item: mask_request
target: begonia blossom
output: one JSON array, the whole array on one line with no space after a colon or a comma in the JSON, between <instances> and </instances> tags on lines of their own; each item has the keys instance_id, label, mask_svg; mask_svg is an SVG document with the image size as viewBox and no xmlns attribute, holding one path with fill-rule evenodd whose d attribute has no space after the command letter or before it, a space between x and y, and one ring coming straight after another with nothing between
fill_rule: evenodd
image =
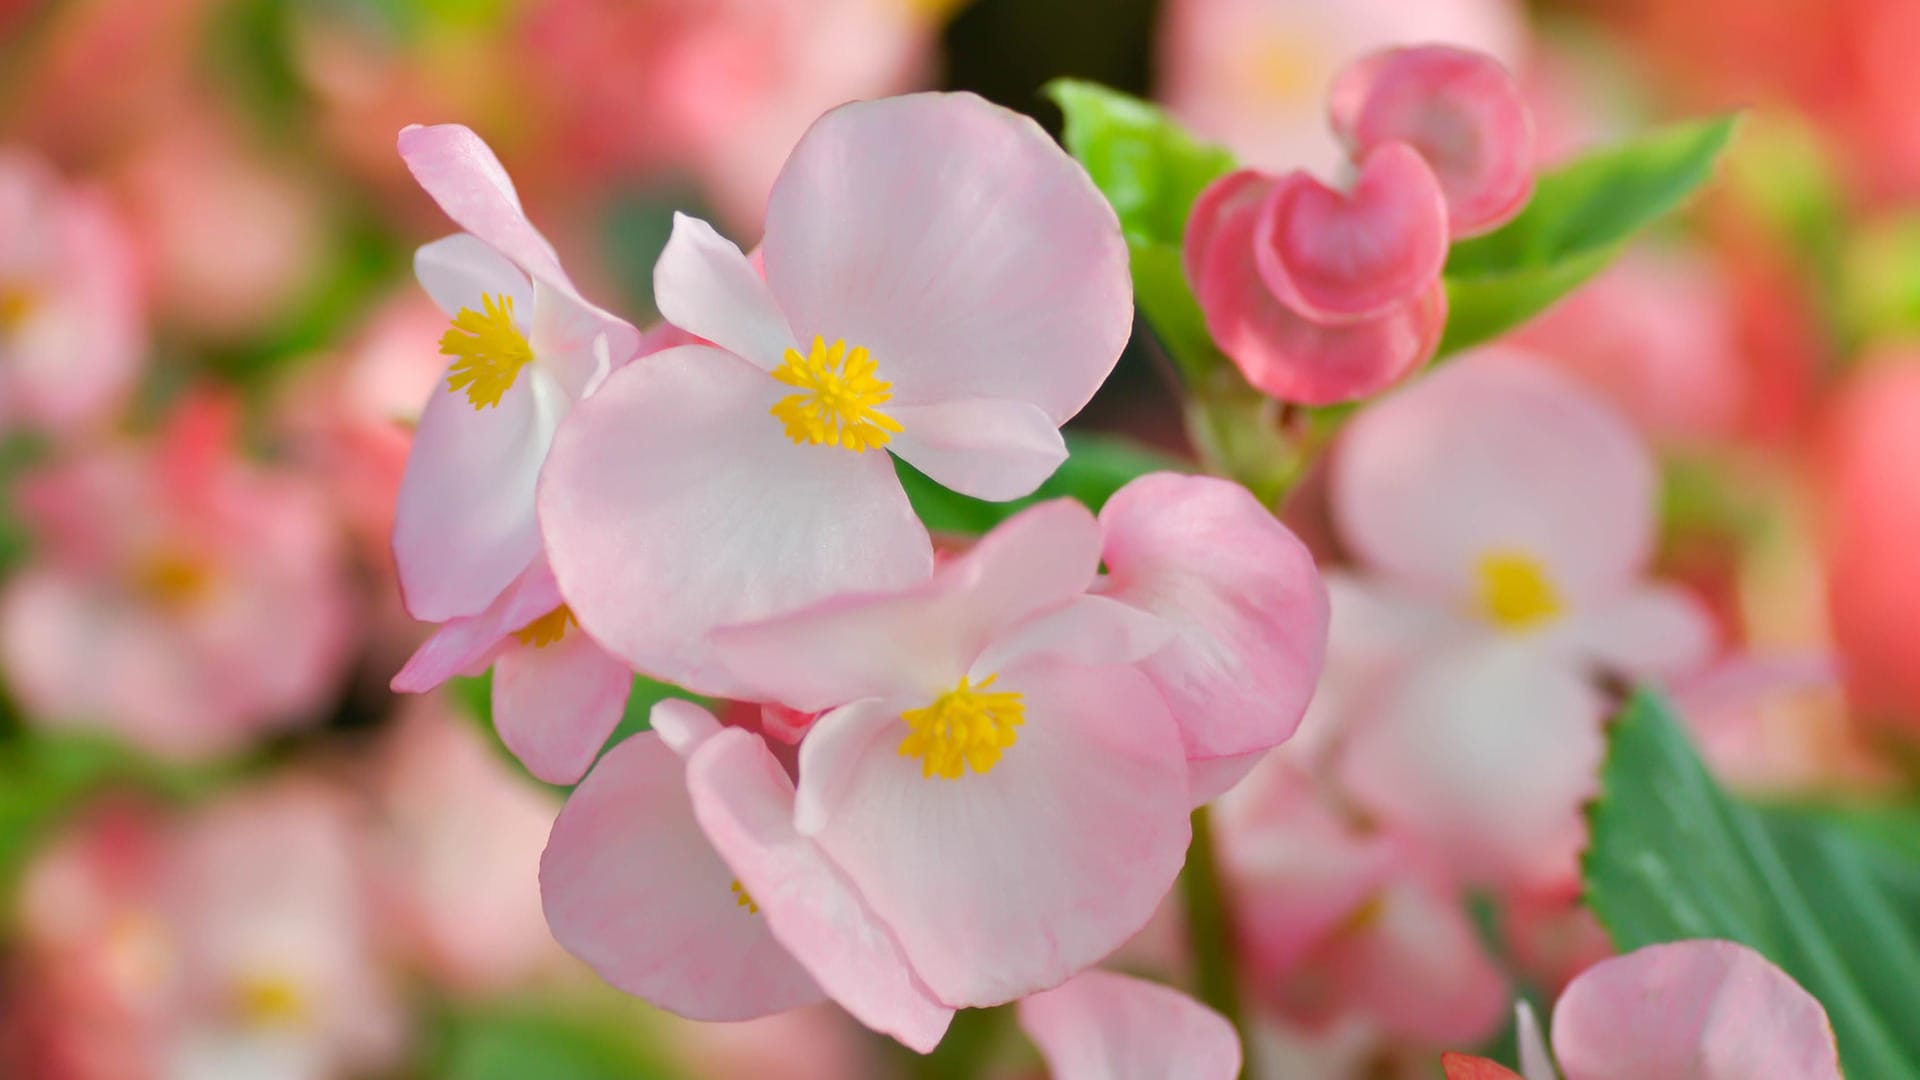
<instances>
[{"instance_id":1,"label":"begonia blossom","mask_svg":"<svg viewBox=\"0 0 1920 1080\"><path fill-rule=\"evenodd\" d=\"M1017 1010L1019 1022L1047 1060L1052 1080L1162 1080L1171 1076L1189 1080L1234 1080L1240 1075L1242 1056L1238 1036L1226 1018L1172 988L1128 976L1097 970L1083 973L1063 985L1022 999Z\"/></svg>"},{"instance_id":2,"label":"begonia blossom","mask_svg":"<svg viewBox=\"0 0 1920 1080\"><path fill-rule=\"evenodd\" d=\"M1486 1059L1459 1054L1442 1057L1448 1080L1709 1080L1839 1080L1841 1074L1834 1034L1822 1005L1787 974L1746 945L1720 940L1687 940L1649 946L1596 964L1574 979L1560 996L1551 1015L1551 1055L1528 1008L1521 1006L1520 1075Z\"/></svg>"},{"instance_id":3,"label":"begonia blossom","mask_svg":"<svg viewBox=\"0 0 1920 1080\"><path fill-rule=\"evenodd\" d=\"M1702 608L1679 589L1645 581L1654 535L1656 477L1651 455L1623 419L1560 376L1513 357L1485 354L1462 360L1369 409L1352 423L1333 461L1330 503L1356 570L1332 579L1334 637L1375 639L1401 670L1371 687L1337 767L1340 779L1373 813L1433 842L1470 880L1547 880L1570 873L1582 830L1577 809L1596 784L1606 703L1593 675L1645 678L1682 675L1707 660L1716 636Z\"/></svg>"},{"instance_id":4,"label":"begonia blossom","mask_svg":"<svg viewBox=\"0 0 1920 1080\"><path fill-rule=\"evenodd\" d=\"M585 630L638 670L704 692L741 696L743 681L714 661L705 642L709 629L779 614L849 590L897 589L927 577L932 548L895 475L892 452L951 489L1001 500L1028 494L1066 457L1058 427L1085 404L1115 364L1132 325L1127 256L1115 214L1081 169L1030 120L966 94L922 94L846 105L823 116L795 148L773 189L761 250L765 273L703 221L681 216L655 270L655 299L668 322L713 344L669 349L619 371L559 432L541 489L541 521L560 588Z\"/></svg>"}]
</instances>

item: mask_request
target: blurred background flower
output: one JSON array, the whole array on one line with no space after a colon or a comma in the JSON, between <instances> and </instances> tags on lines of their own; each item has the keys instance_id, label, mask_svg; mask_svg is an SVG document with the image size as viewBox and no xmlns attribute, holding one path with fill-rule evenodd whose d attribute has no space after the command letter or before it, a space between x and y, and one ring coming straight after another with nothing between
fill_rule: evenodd
<instances>
[{"instance_id":1,"label":"blurred background flower","mask_svg":"<svg viewBox=\"0 0 1920 1080\"><path fill-rule=\"evenodd\" d=\"M428 631L402 614L387 537L414 421L441 370L443 318L412 282L410 250L447 229L393 152L403 124L464 122L495 146L582 289L644 329L654 322L652 269L677 209L701 213L751 249L774 172L814 117L842 101L926 87L966 87L1059 128L1038 87L1053 76L1089 77L1159 101L1250 164L1339 180L1346 157L1322 116L1327 82L1352 59L1388 44L1439 41L1490 51L1515 72L1535 114L1537 155L1548 164L1663 118L1751 106L1721 183L1689 213L1512 337L1504 362L1538 366L1645 442L1660 490L1643 570L1714 624L1714 654L1664 676L1722 780L1778 799L1901 793L1920 773L1920 197L1920 126L1912 120L1920 10L1906 0L1363 0L0 0L0 748L0 1075L46 1080L164 1077L819 1077L940 1075L822 1008L726 1029L688 1025L610 991L551 941L534 875L560 796L500 752L480 679L401 701L386 684ZM1222 803L1219 838L1241 946L1259 1076L1435 1076L1438 1052L1500 1039L1513 990L1551 993L1610 950L1565 872L1571 826L1529 840L1546 869L1475 866L1435 810L1501 816L1507 792L1424 759L1419 784L1361 781L1399 688L1381 670L1425 670L1422 642L1342 618L1337 596L1329 679L1298 734ZM1141 335L1079 422L1188 455L1149 340ZM1311 474L1285 508L1325 569L1365 578L1374 555L1344 522L1340 477ZM941 1058L1002 1077L1043 1074L1004 1011L961 1017ZM1188 975L1178 898L1114 966L1169 978ZM1540 711L1526 693L1476 705L1488 741ZM620 732L633 732L664 689L639 681ZM1585 737L1603 680L1568 691ZM1586 792L1570 783L1546 800L1560 819ZM1473 692L1508 688L1476 667Z\"/></svg>"}]
</instances>

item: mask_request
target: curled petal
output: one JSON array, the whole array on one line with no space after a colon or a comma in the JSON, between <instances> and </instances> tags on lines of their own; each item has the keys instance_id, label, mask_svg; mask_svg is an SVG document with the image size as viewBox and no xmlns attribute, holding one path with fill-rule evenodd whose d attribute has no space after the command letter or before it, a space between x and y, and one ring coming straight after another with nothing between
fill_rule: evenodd
<instances>
[{"instance_id":1,"label":"curled petal","mask_svg":"<svg viewBox=\"0 0 1920 1080\"><path fill-rule=\"evenodd\" d=\"M435 688L453 676L477 674L490 663L509 635L556 608L561 602L558 586L545 559L538 559L485 610L476 615L453 618L441 624L417 650L392 680L391 688L397 693L422 693Z\"/></svg>"},{"instance_id":2,"label":"curled petal","mask_svg":"<svg viewBox=\"0 0 1920 1080\"><path fill-rule=\"evenodd\" d=\"M555 784L570 784L580 779L608 739L623 714L632 683L631 671L576 627L567 628L559 640L542 645L514 643L495 662L492 696L493 720L504 744L538 779Z\"/></svg>"},{"instance_id":3,"label":"curled petal","mask_svg":"<svg viewBox=\"0 0 1920 1080\"><path fill-rule=\"evenodd\" d=\"M1436 286L1448 248L1446 203L1432 171L1411 146L1390 142L1368 152L1351 191L1342 194L1298 170L1281 179L1265 197L1255 229L1256 261L1263 280L1280 301L1309 319L1329 324L1380 317L1419 298Z\"/></svg>"},{"instance_id":4,"label":"curled petal","mask_svg":"<svg viewBox=\"0 0 1920 1080\"><path fill-rule=\"evenodd\" d=\"M890 440L889 448L922 472L948 488L977 498L1001 501L1030 495L1069 455L1056 423L1036 406L1018 401L967 399L931 405L892 406L890 413L905 429Z\"/></svg>"},{"instance_id":5,"label":"curled petal","mask_svg":"<svg viewBox=\"0 0 1920 1080\"><path fill-rule=\"evenodd\" d=\"M490 147L470 129L456 123L430 126L410 125L398 137L398 151L415 178L451 220L519 265L527 274L559 283L568 282L552 247L527 220L512 181Z\"/></svg>"},{"instance_id":6,"label":"curled petal","mask_svg":"<svg viewBox=\"0 0 1920 1080\"><path fill-rule=\"evenodd\" d=\"M1534 150L1531 117L1514 77L1499 61L1483 53L1451 46L1428 45L1387 50L1355 61L1337 80L1330 97L1332 125L1352 153L1360 156L1396 142L1412 147L1431 167L1445 196L1450 233L1456 238L1487 232L1515 215L1531 195L1534 173Z\"/></svg>"},{"instance_id":7,"label":"curled petal","mask_svg":"<svg viewBox=\"0 0 1920 1080\"><path fill-rule=\"evenodd\" d=\"M1230 1080L1240 1075L1242 1055L1237 1034L1226 1018L1170 987L1127 976L1096 970L1079 975L1062 986L1027 997L1018 1006L1018 1022L1039 1047L1055 1080L1161 1080L1170 1076L1191 1080Z\"/></svg>"},{"instance_id":8,"label":"curled petal","mask_svg":"<svg viewBox=\"0 0 1920 1080\"><path fill-rule=\"evenodd\" d=\"M681 329L705 339L770 372L779 367L786 351L797 347L797 341L758 271L737 246L719 235L709 223L681 213L675 213L672 234L654 269L655 299L663 318Z\"/></svg>"}]
</instances>

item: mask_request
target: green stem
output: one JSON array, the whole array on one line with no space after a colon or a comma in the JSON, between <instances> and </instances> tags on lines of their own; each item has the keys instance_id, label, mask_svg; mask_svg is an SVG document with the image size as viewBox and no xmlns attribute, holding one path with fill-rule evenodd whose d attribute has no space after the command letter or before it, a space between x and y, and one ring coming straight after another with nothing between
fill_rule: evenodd
<instances>
[{"instance_id":1,"label":"green stem","mask_svg":"<svg viewBox=\"0 0 1920 1080\"><path fill-rule=\"evenodd\" d=\"M1229 904L1218 867L1209 808L1203 805L1192 813L1192 840L1180 881L1190 948L1194 958L1197 998L1228 1019L1239 1033L1246 1061L1242 1075L1252 1075L1252 1048L1241 999Z\"/></svg>"}]
</instances>

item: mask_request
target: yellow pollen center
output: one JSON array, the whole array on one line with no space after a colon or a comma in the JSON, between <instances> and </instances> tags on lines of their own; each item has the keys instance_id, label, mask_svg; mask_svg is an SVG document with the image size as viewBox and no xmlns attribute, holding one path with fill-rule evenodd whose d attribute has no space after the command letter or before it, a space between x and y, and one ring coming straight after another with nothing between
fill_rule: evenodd
<instances>
[{"instance_id":1,"label":"yellow pollen center","mask_svg":"<svg viewBox=\"0 0 1920 1080\"><path fill-rule=\"evenodd\" d=\"M1020 692L988 691L998 677L994 674L972 687L964 676L957 687L940 695L930 706L901 713L901 718L911 729L898 748L901 756L923 758L923 777L960 778L967 767L980 774L987 774L1000 760L1003 750L1015 744L1018 727L1024 723L1024 707Z\"/></svg>"},{"instance_id":2,"label":"yellow pollen center","mask_svg":"<svg viewBox=\"0 0 1920 1080\"><path fill-rule=\"evenodd\" d=\"M892 398L891 384L876 378L876 363L863 346L849 349L843 339L828 345L817 335L807 356L802 356L797 350L787 349L782 365L771 373L775 379L805 392L784 397L770 409L770 414L784 424L786 433L795 443L838 446L858 452L887 445L891 434L902 430L900 423L878 409Z\"/></svg>"},{"instance_id":3,"label":"yellow pollen center","mask_svg":"<svg viewBox=\"0 0 1920 1080\"><path fill-rule=\"evenodd\" d=\"M447 379L449 393L465 390L469 401L476 410L497 405L516 380L521 369L534 360L533 350L514 322L514 299L509 295L482 294L483 312L462 308L440 340L439 352L456 358L449 368Z\"/></svg>"},{"instance_id":4,"label":"yellow pollen center","mask_svg":"<svg viewBox=\"0 0 1920 1080\"><path fill-rule=\"evenodd\" d=\"M745 908L751 914L759 914L760 908L737 878L732 881L730 888L735 897L735 903L737 907Z\"/></svg>"},{"instance_id":5,"label":"yellow pollen center","mask_svg":"<svg viewBox=\"0 0 1920 1080\"><path fill-rule=\"evenodd\" d=\"M1509 630L1524 630L1559 616L1564 611L1564 603L1541 561L1523 551L1497 550L1481 555L1478 566L1480 609L1484 615L1501 628Z\"/></svg>"},{"instance_id":6,"label":"yellow pollen center","mask_svg":"<svg viewBox=\"0 0 1920 1080\"><path fill-rule=\"evenodd\" d=\"M23 285L0 283L0 333L9 333L16 330L27 321L39 304L39 297L33 290Z\"/></svg>"},{"instance_id":7,"label":"yellow pollen center","mask_svg":"<svg viewBox=\"0 0 1920 1080\"><path fill-rule=\"evenodd\" d=\"M544 648L562 640L570 626L576 626L577 622L569 607L564 604L533 620L514 634L523 645L535 648Z\"/></svg>"},{"instance_id":8,"label":"yellow pollen center","mask_svg":"<svg viewBox=\"0 0 1920 1080\"><path fill-rule=\"evenodd\" d=\"M258 1027L293 1026L302 1023L309 1015L309 1003L297 984L286 976L266 975L250 975L237 980L233 988L234 1005L240 1017L250 1025Z\"/></svg>"},{"instance_id":9,"label":"yellow pollen center","mask_svg":"<svg viewBox=\"0 0 1920 1080\"><path fill-rule=\"evenodd\" d=\"M137 563L132 572L133 584L136 590L160 606L176 609L190 606L206 597L214 587L214 572L204 559L180 551L160 550L151 553Z\"/></svg>"}]
</instances>

